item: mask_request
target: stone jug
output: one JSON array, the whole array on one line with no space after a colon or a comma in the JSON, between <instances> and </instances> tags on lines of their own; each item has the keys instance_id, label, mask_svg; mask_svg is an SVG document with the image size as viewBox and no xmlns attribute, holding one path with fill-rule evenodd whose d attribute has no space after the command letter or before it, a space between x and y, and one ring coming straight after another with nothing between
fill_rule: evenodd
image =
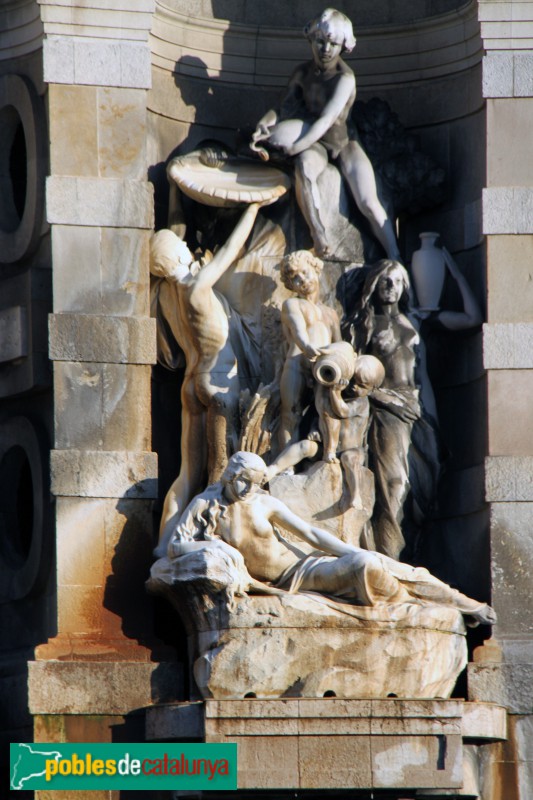
<instances>
[{"instance_id":1,"label":"stone jug","mask_svg":"<svg viewBox=\"0 0 533 800\"><path fill-rule=\"evenodd\" d=\"M251 149L257 152L264 161L268 160L270 156L267 149L259 145L259 142L263 142L271 147L278 149L292 145L309 130L310 124L302 119L288 119L277 123L273 126L263 125L258 126L252 137Z\"/></svg>"},{"instance_id":2,"label":"stone jug","mask_svg":"<svg viewBox=\"0 0 533 800\"><path fill-rule=\"evenodd\" d=\"M337 342L322 348L322 354L317 359L312 368L313 374L317 382L325 386L335 386L341 379L349 381L353 375L356 359L356 354L352 346L347 342Z\"/></svg>"},{"instance_id":3,"label":"stone jug","mask_svg":"<svg viewBox=\"0 0 533 800\"><path fill-rule=\"evenodd\" d=\"M426 310L435 310L439 309L439 303L444 283L446 268L446 264L443 251L434 244L440 234L433 232L425 232L420 234L421 248L413 253L412 259L411 270L414 286L420 308Z\"/></svg>"}]
</instances>

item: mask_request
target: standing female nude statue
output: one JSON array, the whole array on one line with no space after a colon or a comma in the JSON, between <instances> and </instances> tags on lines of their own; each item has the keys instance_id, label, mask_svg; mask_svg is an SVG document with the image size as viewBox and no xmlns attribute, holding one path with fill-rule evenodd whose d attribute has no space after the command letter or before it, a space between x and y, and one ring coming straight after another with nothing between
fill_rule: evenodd
<instances>
[{"instance_id":1,"label":"standing female nude statue","mask_svg":"<svg viewBox=\"0 0 533 800\"><path fill-rule=\"evenodd\" d=\"M373 412L368 444L370 453L370 467L374 473L376 485L376 502L373 518L375 549L394 558L400 558L408 540L408 556L416 543L417 529L425 518L429 517L435 502L441 461L435 400L426 367L426 353L420 334L420 320L451 330L463 330L481 323L481 312L464 278L449 253L445 251L446 262L451 275L456 281L463 300L463 311L432 311L433 320L426 320L427 314L416 314L410 305L410 283L408 273L400 263L389 260L380 261L361 272L362 285L356 303L343 320L343 332L357 350L377 357L384 365L385 377L382 386L372 394Z\"/></svg>"},{"instance_id":2,"label":"standing female nude statue","mask_svg":"<svg viewBox=\"0 0 533 800\"><path fill-rule=\"evenodd\" d=\"M368 221L373 232L389 258L399 260L400 256L393 225L378 197L373 167L360 142L356 128L350 117L356 94L356 80L353 72L341 57L342 53L351 51L356 43L350 20L340 12L329 8L305 25L304 34L312 45L312 60L299 66L291 77L287 93L279 113L271 109L261 119L252 138L252 147L268 158L267 150L258 146L259 142L264 142L295 158L296 194L299 205L313 237L316 252L324 258L333 251L332 243L328 241L320 216L320 208L327 201L319 195L317 181L331 157L347 182L358 208Z\"/></svg>"}]
</instances>

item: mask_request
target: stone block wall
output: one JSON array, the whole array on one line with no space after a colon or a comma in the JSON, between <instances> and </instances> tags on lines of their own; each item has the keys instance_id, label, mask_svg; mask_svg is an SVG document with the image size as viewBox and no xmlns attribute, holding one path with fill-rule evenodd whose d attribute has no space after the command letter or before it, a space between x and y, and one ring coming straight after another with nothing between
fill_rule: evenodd
<instances>
[{"instance_id":1,"label":"stone block wall","mask_svg":"<svg viewBox=\"0 0 533 800\"><path fill-rule=\"evenodd\" d=\"M0 485L0 628L2 635L0 650L0 740L6 752L8 741L30 741L33 734L32 720L28 710L27 661L32 658L35 645L46 640L54 625L53 560L53 519L49 499L48 455L53 434L52 379L47 357L47 315L51 307L51 267L49 231L44 220L44 183L47 166L45 87L42 76L42 26L36 4L11 4L0 9Z\"/></svg>"},{"instance_id":2,"label":"stone block wall","mask_svg":"<svg viewBox=\"0 0 533 800\"><path fill-rule=\"evenodd\" d=\"M176 673L160 664L174 657L154 636L154 612L144 589L153 547L152 504L157 491L157 458L151 449L150 373L155 359L155 323L149 316L148 244L153 224L153 194L147 178L146 133L146 93L151 81L148 36L153 8L153 0L135 0L92 9L68 2L21 3L18 15L7 18L0 48L10 70L27 73L28 53L13 63L24 30L38 80L31 74L43 110L39 142L51 143L45 159L39 156L42 225L32 235L32 262L24 253L0 273L9 289L8 302L0 304L0 324L10 328L9 350L0 364L0 395L25 393L17 409L35 408L48 437L41 449L44 507L50 512L50 490L55 500L55 542L47 540L47 593L35 596L47 617L28 640L22 637L25 667L20 678L28 687L36 741L101 741L142 739L143 717L129 714L176 691ZM20 443L31 455L35 448L26 424L11 422L13 404L8 399L0 410L9 420L0 430L0 444ZM37 302L36 266L47 268L48 292L42 305ZM47 381L38 378L36 353L42 357ZM7 383L6 363L16 387L1 391ZM32 617L18 606L25 627ZM34 400L35 388L41 386L47 390ZM33 372L24 364L33 356ZM25 128L27 150L32 145Z\"/></svg>"},{"instance_id":3,"label":"stone block wall","mask_svg":"<svg viewBox=\"0 0 533 800\"><path fill-rule=\"evenodd\" d=\"M530 148L533 113L532 49L533 43L533 3L483 2L479 6L482 36L486 53L483 65L483 90L487 105L487 183L483 195L483 229L487 239L487 323L484 328L484 362L488 372L488 456L486 464L486 498L491 504L492 600L500 618L492 639L475 652L475 662L469 670L469 692L473 698L502 702L510 708L510 737L508 745L498 747L485 769L486 800L530 798L533 791L532 711L531 688L533 677L533 593L530 582L533 563L532 514L533 414L529 400L532 379L531 336L533 317L531 270L533 251L533 171Z\"/></svg>"}]
</instances>

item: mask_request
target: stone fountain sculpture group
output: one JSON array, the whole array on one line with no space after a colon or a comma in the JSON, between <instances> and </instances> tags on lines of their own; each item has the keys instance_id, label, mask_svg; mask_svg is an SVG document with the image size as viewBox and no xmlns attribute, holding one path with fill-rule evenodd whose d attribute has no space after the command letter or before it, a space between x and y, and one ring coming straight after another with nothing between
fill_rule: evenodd
<instances>
[{"instance_id":1,"label":"stone fountain sculpture group","mask_svg":"<svg viewBox=\"0 0 533 800\"><path fill-rule=\"evenodd\" d=\"M182 467L165 500L156 560L148 586L171 600L187 627L191 664L197 688L202 697L448 697L466 661L465 624L493 623L493 609L456 591L417 564L417 542L434 503L440 467L440 446L434 398L424 366L423 331L428 324L456 330L481 323L478 305L451 255L443 248L437 256L459 286L463 311L441 311L431 298L414 305L410 277L401 260L392 220L380 198L373 167L362 145L351 113L356 93L355 76L341 56L355 47L352 25L342 13L329 8L305 26L313 58L295 70L280 109L268 111L258 123L245 158L212 144L172 160L167 167L172 188L191 206L198 202L223 215L240 214L225 242L210 252L193 254L176 230L184 231L181 222L154 234L151 245L154 307L157 313L160 362L171 369L176 348L182 348L186 365L181 391ZM339 188L351 197L386 257L372 264L353 264L338 256ZM290 230L295 221L310 233L314 249L292 249ZM336 310L335 293L345 309L341 320ZM292 186L298 209L291 206Z\"/></svg>"}]
</instances>

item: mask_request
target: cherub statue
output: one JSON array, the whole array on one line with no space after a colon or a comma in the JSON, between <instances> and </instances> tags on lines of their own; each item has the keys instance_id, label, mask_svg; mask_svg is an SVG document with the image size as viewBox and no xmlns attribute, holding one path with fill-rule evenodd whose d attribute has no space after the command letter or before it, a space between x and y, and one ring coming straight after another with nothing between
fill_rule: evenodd
<instances>
[{"instance_id":1,"label":"cherub statue","mask_svg":"<svg viewBox=\"0 0 533 800\"><path fill-rule=\"evenodd\" d=\"M266 464L258 455L241 451L231 456L220 481L210 486L192 501L174 527L168 548L168 558L173 559L218 541L225 550L231 547L235 559L241 559L251 578L249 584L256 591L311 591L352 600L363 605L391 604L406 602L420 602L454 607L478 623L492 624L496 618L493 609L486 604L478 602L451 588L422 568L415 568L374 552L368 551L342 541L332 534L306 522L295 514L281 501L260 488L267 474ZM284 539L281 529L291 532L304 542L302 548Z\"/></svg>"},{"instance_id":2,"label":"cherub statue","mask_svg":"<svg viewBox=\"0 0 533 800\"><path fill-rule=\"evenodd\" d=\"M308 251L297 251L283 258L281 266L281 279L284 285L297 296L284 300L281 313L283 331L288 347L280 382L281 402L280 447L284 447L291 441L301 419L303 408L302 402L305 390L311 379L311 363L321 354L321 348L341 339L339 320L335 311L319 301L320 290L319 283L319 275L323 268L323 262Z\"/></svg>"},{"instance_id":3,"label":"cherub statue","mask_svg":"<svg viewBox=\"0 0 533 800\"><path fill-rule=\"evenodd\" d=\"M351 52L356 44L351 22L345 15L334 9L329 8L305 25L304 33L311 45L313 59L297 67L290 80L288 90L279 113L270 109L260 121L252 138L252 147L268 158L268 151L258 144L264 142L295 159L296 195L300 208L312 234L316 252L324 258L332 253L333 248L327 237L320 215L320 208L327 200L319 195L317 181L331 159L337 165L349 188L359 209L368 221L373 233L391 259L399 260L400 256L393 225L378 197L373 167L360 142L351 114L356 95L356 82L354 73L341 57L342 52Z\"/></svg>"},{"instance_id":4,"label":"cherub statue","mask_svg":"<svg viewBox=\"0 0 533 800\"><path fill-rule=\"evenodd\" d=\"M343 397L342 393L348 384L347 380L328 386L319 385L315 394L315 404L319 417L319 425L324 449L323 460L331 463L339 460L336 453L339 453L349 491L350 505L356 509L363 509L360 493L360 471L366 461L366 442L370 419L370 410L369 395L381 385L385 376L384 368L380 361L372 356L361 356L356 359L351 384L351 397Z\"/></svg>"},{"instance_id":5,"label":"cherub statue","mask_svg":"<svg viewBox=\"0 0 533 800\"><path fill-rule=\"evenodd\" d=\"M341 463L348 491L349 505L358 510L364 509L361 494L361 469L367 462L367 435L370 422L370 408L369 397L381 384L384 378L384 368L380 361L372 356L361 356L356 358L354 353L353 373L350 381L345 379L327 384L318 384L315 388L315 406L319 416L318 427L311 430L307 438L288 445L267 468L267 482L282 472L287 472L305 459L314 459L317 455L322 441L322 460L328 463ZM349 385L349 396L342 396Z\"/></svg>"}]
</instances>

